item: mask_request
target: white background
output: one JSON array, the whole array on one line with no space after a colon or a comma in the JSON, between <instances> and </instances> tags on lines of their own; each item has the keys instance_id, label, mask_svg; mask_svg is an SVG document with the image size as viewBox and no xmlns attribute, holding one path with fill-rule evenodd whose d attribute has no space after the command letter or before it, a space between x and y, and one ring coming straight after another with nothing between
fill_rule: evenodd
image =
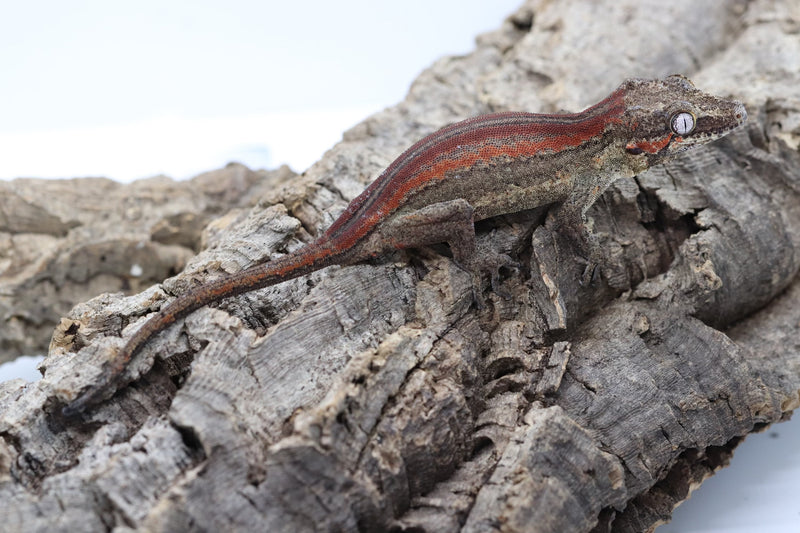
<instances>
[{"instance_id":1,"label":"white background","mask_svg":"<svg viewBox=\"0 0 800 533\"><path fill-rule=\"evenodd\" d=\"M236 160L258 169L286 163L301 172L341 137L341 132L371 113L400 101L416 75L441 55L470 52L475 34L495 28L518 5L518 0L407 0L391 3L372 0L306 1L134 1L34 1L5 3L0 10L0 178L104 176L123 181L160 174L182 179ZM794 421L750 437L737 451L732 466L705 483L658 533L761 532L800 533L800 500L797 496L800 473L800 422ZM30 358L0 367L0 380L16 376L36 379Z\"/></svg>"}]
</instances>

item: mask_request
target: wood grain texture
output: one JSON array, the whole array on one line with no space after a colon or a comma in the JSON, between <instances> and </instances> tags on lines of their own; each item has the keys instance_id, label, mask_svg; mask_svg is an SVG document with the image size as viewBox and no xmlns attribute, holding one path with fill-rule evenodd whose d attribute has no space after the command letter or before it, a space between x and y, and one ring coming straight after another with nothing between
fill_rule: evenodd
<instances>
[{"instance_id":1,"label":"wood grain texture","mask_svg":"<svg viewBox=\"0 0 800 533\"><path fill-rule=\"evenodd\" d=\"M205 228L205 248L182 274L133 296L103 295L76 306L56 329L43 380L29 386L17 380L0 384L0 525L11 531L203 531L648 531L664 520L693 487L726 463L742 437L789 416L800 404L800 351L797 344L800 253L800 137L790 126L800 115L797 93L800 54L762 55L765 33L779 50L798 46L789 2L716 2L616 2L604 8L604 25L579 26L596 2L529 2L496 32L482 36L473 55L442 60L419 77L405 102L358 125L305 175L250 209L223 214ZM747 129L663 167L613 186L588 212L609 256L602 277L589 286L578 283L584 267L561 242L544 210L479 223L478 246L513 255L521 268L502 272L501 286L512 298L496 296L485 282L486 308L472 306L471 278L436 248L397 254L378 264L329 269L202 309L168 330L141 353L129 372L136 380L83 419L63 419L58 402L97 377L100 363L169 295L300 245L330 222L386 164L415 140L453 120L491 110L583 108L631 74L664 75L682 71L707 91L745 98L750 118ZM688 50L674 48L688 19L704 22ZM593 54L585 66L573 50L587 43L616 42L624 25L626 46L583 46ZM35 230L51 239L62 238L47 216ZM274 189L280 177L266 176L263 191ZM619 49L640 51L620 60Z\"/></svg>"},{"instance_id":2,"label":"wood grain texture","mask_svg":"<svg viewBox=\"0 0 800 533\"><path fill-rule=\"evenodd\" d=\"M0 182L0 363L20 354L45 353L56 325L72 306L100 293L120 291L137 292L180 271L202 246L204 227L223 213L235 213L235 209L249 208L268 191L264 184L271 182L272 188L296 175L287 169L254 172L240 165L233 164L180 183L162 176L124 185L101 177L58 180L20 179Z\"/></svg>"}]
</instances>

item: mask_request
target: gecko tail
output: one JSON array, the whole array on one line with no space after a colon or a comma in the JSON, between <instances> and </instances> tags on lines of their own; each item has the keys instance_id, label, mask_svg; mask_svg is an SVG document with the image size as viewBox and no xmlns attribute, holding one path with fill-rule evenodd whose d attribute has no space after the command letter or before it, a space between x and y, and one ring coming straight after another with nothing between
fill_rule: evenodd
<instances>
[{"instance_id":1,"label":"gecko tail","mask_svg":"<svg viewBox=\"0 0 800 533\"><path fill-rule=\"evenodd\" d=\"M337 263L340 258L337 253L331 253L330 248L319 241L293 253L268 262L256 265L235 274L220 278L196 290L180 296L166 305L134 332L122 349L114 353L103 365L100 379L61 409L62 415L69 417L79 415L88 408L110 398L120 386L125 384L122 377L135 355L156 335L179 319L210 303L239 294L280 283Z\"/></svg>"},{"instance_id":2,"label":"gecko tail","mask_svg":"<svg viewBox=\"0 0 800 533\"><path fill-rule=\"evenodd\" d=\"M63 407L61 411L62 415L66 417L74 417L83 413L89 406L98 404L112 395L113 391L109 388L112 380L110 378L112 373L109 368L110 364L107 362L103 364L102 377L100 381L93 384L76 398Z\"/></svg>"},{"instance_id":3,"label":"gecko tail","mask_svg":"<svg viewBox=\"0 0 800 533\"><path fill-rule=\"evenodd\" d=\"M173 323L180 317L184 316L204 305L201 300L188 296L182 296L171 302L158 311L156 315L147 320L130 338L122 348L115 351L110 358L103 363L99 379L62 409L62 415L69 417L75 416L85 411L87 407L98 404L112 396L122 386L133 380L124 381L122 377L131 360L152 337Z\"/></svg>"}]
</instances>

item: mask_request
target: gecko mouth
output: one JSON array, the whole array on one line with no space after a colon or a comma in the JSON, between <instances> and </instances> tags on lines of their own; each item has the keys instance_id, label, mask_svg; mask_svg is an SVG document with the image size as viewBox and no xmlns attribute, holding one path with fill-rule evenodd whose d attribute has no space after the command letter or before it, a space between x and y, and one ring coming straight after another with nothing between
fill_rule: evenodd
<instances>
[{"instance_id":1,"label":"gecko mouth","mask_svg":"<svg viewBox=\"0 0 800 533\"><path fill-rule=\"evenodd\" d=\"M698 119L698 125L697 129L701 131L693 137L698 141L708 142L715 139L723 136L742 127L748 119L746 110L743 104L736 102L730 114L723 117L702 117ZM732 119L736 122L731 126Z\"/></svg>"}]
</instances>

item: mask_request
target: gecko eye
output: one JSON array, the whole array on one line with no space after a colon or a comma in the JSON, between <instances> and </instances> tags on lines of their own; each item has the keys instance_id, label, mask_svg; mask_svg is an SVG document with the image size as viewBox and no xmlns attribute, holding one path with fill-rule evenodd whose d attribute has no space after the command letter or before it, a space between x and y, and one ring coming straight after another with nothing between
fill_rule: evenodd
<instances>
[{"instance_id":1,"label":"gecko eye","mask_svg":"<svg viewBox=\"0 0 800 533\"><path fill-rule=\"evenodd\" d=\"M672 131L677 135L684 136L692 132L695 127L695 118L693 114L689 112L682 111L674 114L670 120L670 126Z\"/></svg>"}]
</instances>

